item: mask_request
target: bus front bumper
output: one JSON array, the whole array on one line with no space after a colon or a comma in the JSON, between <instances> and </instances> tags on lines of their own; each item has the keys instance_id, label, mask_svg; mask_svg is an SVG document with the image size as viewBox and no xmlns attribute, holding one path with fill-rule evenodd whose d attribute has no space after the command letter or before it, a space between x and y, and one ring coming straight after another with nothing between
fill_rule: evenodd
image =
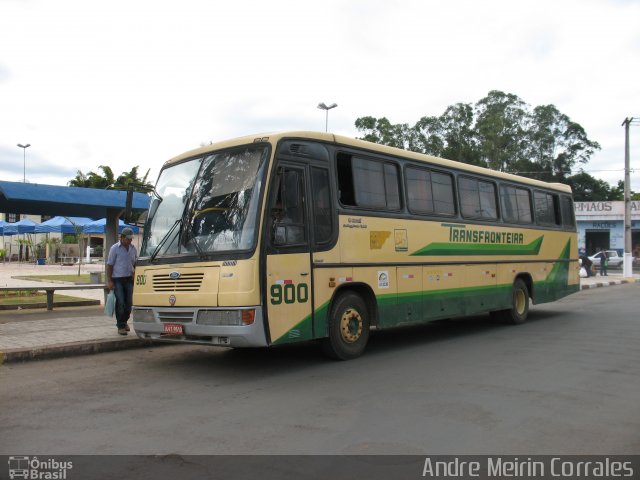
<instances>
[{"instance_id":1,"label":"bus front bumper","mask_svg":"<svg viewBox=\"0 0 640 480\"><path fill-rule=\"evenodd\" d=\"M233 347L263 347L268 345L263 319L263 312L260 306L234 309L226 308L176 308L154 307L134 307L132 314L134 330L139 338L160 341L211 345ZM248 325L247 315L248 311L253 311L253 321Z\"/></svg>"}]
</instances>

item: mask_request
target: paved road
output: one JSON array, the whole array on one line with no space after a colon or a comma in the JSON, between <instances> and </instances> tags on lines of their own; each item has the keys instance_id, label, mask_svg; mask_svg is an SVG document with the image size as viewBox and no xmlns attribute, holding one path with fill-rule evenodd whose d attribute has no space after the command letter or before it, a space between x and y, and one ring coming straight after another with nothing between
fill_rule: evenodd
<instances>
[{"instance_id":1,"label":"paved road","mask_svg":"<svg viewBox=\"0 0 640 480\"><path fill-rule=\"evenodd\" d=\"M89 356L6 365L0 368L0 454L170 454L270 454L371 454L375 453L430 454L532 454L639 453L640 447L640 304L637 284L583 291L553 304L533 308L530 323L515 327L493 325L486 317L434 323L428 326L374 334L364 357L350 362L326 361L315 346L297 346L263 350L231 350L193 346L176 346L131 350Z\"/></svg>"}]
</instances>

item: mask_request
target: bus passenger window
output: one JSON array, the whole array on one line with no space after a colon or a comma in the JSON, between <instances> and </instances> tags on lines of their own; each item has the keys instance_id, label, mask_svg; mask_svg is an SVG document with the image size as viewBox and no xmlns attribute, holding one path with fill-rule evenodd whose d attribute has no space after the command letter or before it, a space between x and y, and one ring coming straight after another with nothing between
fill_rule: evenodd
<instances>
[{"instance_id":1,"label":"bus passenger window","mask_svg":"<svg viewBox=\"0 0 640 480\"><path fill-rule=\"evenodd\" d=\"M562 214L563 226L570 230L575 230L576 227L575 222L574 206L571 198L563 196L561 200L561 206Z\"/></svg>"},{"instance_id":2,"label":"bus passenger window","mask_svg":"<svg viewBox=\"0 0 640 480\"><path fill-rule=\"evenodd\" d=\"M493 183L474 178L464 177L460 177L458 182L460 194L462 215L467 218L476 218L493 220L497 220L497 207L495 193L495 187Z\"/></svg>"},{"instance_id":3,"label":"bus passenger window","mask_svg":"<svg viewBox=\"0 0 640 480\"><path fill-rule=\"evenodd\" d=\"M534 201L537 224L544 225L555 226L560 225L560 213L558 207L558 196L539 191L534 191Z\"/></svg>"},{"instance_id":4,"label":"bus passenger window","mask_svg":"<svg viewBox=\"0 0 640 480\"><path fill-rule=\"evenodd\" d=\"M503 185L500 190L502 203L503 214L503 218L506 222L513 223L521 223L523 224L532 223L531 204L531 198L529 190L512 186Z\"/></svg>"},{"instance_id":5,"label":"bus passenger window","mask_svg":"<svg viewBox=\"0 0 640 480\"><path fill-rule=\"evenodd\" d=\"M401 208L399 184L398 165L392 162L367 159L340 153L337 157L337 166L339 197L341 204L347 206L356 206L370 209L397 210Z\"/></svg>"}]
</instances>

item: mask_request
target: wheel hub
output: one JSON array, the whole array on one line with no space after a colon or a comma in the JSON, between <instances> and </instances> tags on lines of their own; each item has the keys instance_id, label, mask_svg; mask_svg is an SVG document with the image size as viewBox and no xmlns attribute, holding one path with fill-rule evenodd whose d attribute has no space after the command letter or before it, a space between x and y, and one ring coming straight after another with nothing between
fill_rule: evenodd
<instances>
[{"instance_id":1,"label":"wheel hub","mask_svg":"<svg viewBox=\"0 0 640 480\"><path fill-rule=\"evenodd\" d=\"M361 317L357 310L353 309L347 309L342 315L340 323L340 329L343 340L348 343L355 343L360 337L363 330L363 322Z\"/></svg>"}]
</instances>

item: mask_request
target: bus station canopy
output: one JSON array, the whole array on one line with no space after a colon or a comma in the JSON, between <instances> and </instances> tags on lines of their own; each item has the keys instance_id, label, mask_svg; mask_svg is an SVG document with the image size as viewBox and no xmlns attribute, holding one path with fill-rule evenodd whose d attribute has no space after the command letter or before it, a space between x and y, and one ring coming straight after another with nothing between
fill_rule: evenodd
<instances>
[{"instance_id":1,"label":"bus station canopy","mask_svg":"<svg viewBox=\"0 0 640 480\"><path fill-rule=\"evenodd\" d=\"M106 218L105 238L104 247L106 251L117 241L118 219L122 214L126 206L127 191L123 191L24 183L0 181L0 212L21 214L42 215L59 215L79 217ZM150 198L145 194L133 192L132 211L147 211L150 204ZM4 233L12 230L14 224L3 225Z\"/></svg>"},{"instance_id":2,"label":"bus station canopy","mask_svg":"<svg viewBox=\"0 0 640 480\"><path fill-rule=\"evenodd\" d=\"M81 216L95 218L107 217L110 210L124 210L126 202L126 191L47 185L4 181L0 181L0 212L40 215L56 215ZM151 199L145 194L134 192L132 210L137 211L143 211L148 209Z\"/></svg>"}]
</instances>

